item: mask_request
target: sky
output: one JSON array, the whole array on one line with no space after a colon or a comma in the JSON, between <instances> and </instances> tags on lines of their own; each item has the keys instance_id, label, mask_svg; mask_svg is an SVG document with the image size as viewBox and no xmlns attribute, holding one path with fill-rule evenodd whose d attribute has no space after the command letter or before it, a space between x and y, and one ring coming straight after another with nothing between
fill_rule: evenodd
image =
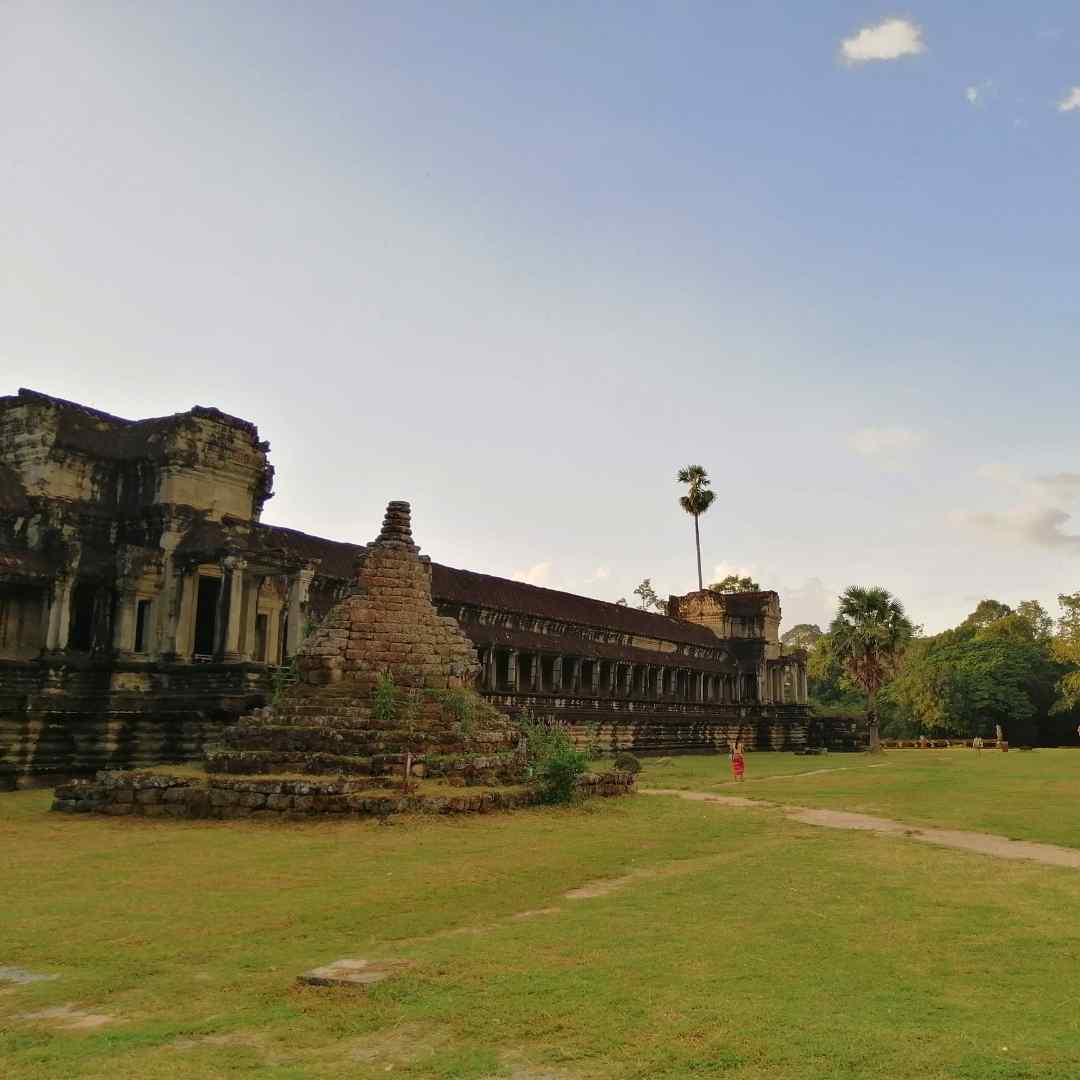
<instances>
[{"instance_id":1,"label":"sky","mask_svg":"<svg viewBox=\"0 0 1080 1080\"><path fill-rule=\"evenodd\" d=\"M617 601L648 576L661 596L697 588L692 522L678 505L677 469L703 464L719 497L700 523L706 581L738 569L780 592L785 624L828 622L846 585L883 584L929 632L957 623L986 595L1011 603L1080 590L1080 9L1074 1L910 3L902 10L867 0L629 3L194 2L129 4L0 0L0 394L27 386L135 419L209 404L257 423L278 474L263 520L354 543L375 537L388 499L412 501L416 540L436 561Z\"/></svg>"}]
</instances>

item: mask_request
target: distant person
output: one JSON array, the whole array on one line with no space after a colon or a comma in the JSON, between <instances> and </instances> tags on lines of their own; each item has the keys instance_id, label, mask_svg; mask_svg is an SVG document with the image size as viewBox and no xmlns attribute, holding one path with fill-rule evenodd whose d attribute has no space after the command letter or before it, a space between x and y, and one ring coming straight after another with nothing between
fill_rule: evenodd
<instances>
[{"instance_id":1,"label":"distant person","mask_svg":"<svg viewBox=\"0 0 1080 1080\"><path fill-rule=\"evenodd\" d=\"M731 760L733 775L736 782L744 782L745 764L745 760L741 743L736 743L731 755Z\"/></svg>"},{"instance_id":2,"label":"distant person","mask_svg":"<svg viewBox=\"0 0 1080 1080\"><path fill-rule=\"evenodd\" d=\"M981 736L975 736L972 741L972 746L975 750L977 754L980 754L984 744Z\"/></svg>"}]
</instances>

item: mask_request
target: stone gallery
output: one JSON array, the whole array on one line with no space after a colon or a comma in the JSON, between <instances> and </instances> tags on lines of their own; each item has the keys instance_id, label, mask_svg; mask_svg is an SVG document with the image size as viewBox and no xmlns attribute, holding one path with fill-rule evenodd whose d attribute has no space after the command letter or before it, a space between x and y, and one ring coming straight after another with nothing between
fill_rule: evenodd
<instances>
[{"instance_id":1,"label":"stone gallery","mask_svg":"<svg viewBox=\"0 0 1080 1080\"><path fill-rule=\"evenodd\" d=\"M358 555L356 570L346 594L298 647L296 682L285 688L274 705L257 709L223 732L221 745L206 748L204 777L158 769L147 772L101 771L94 782L76 780L57 788L54 808L59 811L225 818L309 814L379 815L402 811L472 812L509 808L537 800L542 793L524 786L527 768L526 741L509 718L481 699L472 688L478 669L474 647L453 618L439 616L432 602L430 563L413 543L408 503L391 502L379 537ZM633 790L633 776L622 772L581 776L578 786L583 794L619 795Z\"/></svg>"},{"instance_id":2,"label":"stone gallery","mask_svg":"<svg viewBox=\"0 0 1080 1080\"><path fill-rule=\"evenodd\" d=\"M165 418L131 421L29 390L0 399L0 785L13 786L113 768L198 760L209 745L232 746L259 721L249 718L300 666L309 686L313 675L332 686L348 655L317 652L343 630L334 623L375 547L328 540L260 522L274 483L267 447L253 424L202 406ZM805 656L779 644L780 603L775 591L723 594L706 591L671 598L666 616L439 564L425 564L435 609L460 646L455 669L444 677L470 683L503 714L527 709L536 717L562 719L579 740L646 751L723 747L733 736L758 749L801 746L807 718Z\"/></svg>"}]
</instances>

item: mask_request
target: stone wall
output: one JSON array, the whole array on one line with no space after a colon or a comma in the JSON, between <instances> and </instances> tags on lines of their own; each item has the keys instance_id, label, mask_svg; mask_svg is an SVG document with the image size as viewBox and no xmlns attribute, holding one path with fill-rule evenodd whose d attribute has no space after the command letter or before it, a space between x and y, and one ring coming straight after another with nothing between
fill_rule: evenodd
<instances>
[{"instance_id":1,"label":"stone wall","mask_svg":"<svg viewBox=\"0 0 1080 1080\"><path fill-rule=\"evenodd\" d=\"M201 760L207 744L219 741L227 728L250 710L265 703L269 692L270 673L261 665L65 662L51 658L34 664L0 663L0 790L54 783L65 777L89 774L104 768L138 768L166 762L181 763Z\"/></svg>"},{"instance_id":2,"label":"stone wall","mask_svg":"<svg viewBox=\"0 0 1080 1080\"><path fill-rule=\"evenodd\" d=\"M449 795L381 793L373 795L366 780L336 780L244 779L221 777L191 778L152 773L103 771L92 781L76 781L57 787L52 810L73 813L102 813L117 816L272 820L333 815L344 817L380 817L395 813L485 813L537 804L539 792L522 787L496 791L461 792ZM633 793L636 779L630 774L613 772L583 776L578 785L582 796L614 797Z\"/></svg>"}]
</instances>

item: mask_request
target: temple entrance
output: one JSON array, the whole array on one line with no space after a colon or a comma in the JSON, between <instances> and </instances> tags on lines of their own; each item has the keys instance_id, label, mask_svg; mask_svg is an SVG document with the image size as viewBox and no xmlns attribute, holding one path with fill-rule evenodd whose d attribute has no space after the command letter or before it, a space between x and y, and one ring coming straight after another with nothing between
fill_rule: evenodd
<instances>
[{"instance_id":1,"label":"temple entrance","mask_svg":"<svg viewBox=\"0 0 1080 1080\"><path fill-rule=\"evenodd\" d=\"M211 658L215 651L215 630L217 623L217 611L222 579L214 577L199 576L198 581L193 650L195 656Z\"/></svg>"}]
</instances>

